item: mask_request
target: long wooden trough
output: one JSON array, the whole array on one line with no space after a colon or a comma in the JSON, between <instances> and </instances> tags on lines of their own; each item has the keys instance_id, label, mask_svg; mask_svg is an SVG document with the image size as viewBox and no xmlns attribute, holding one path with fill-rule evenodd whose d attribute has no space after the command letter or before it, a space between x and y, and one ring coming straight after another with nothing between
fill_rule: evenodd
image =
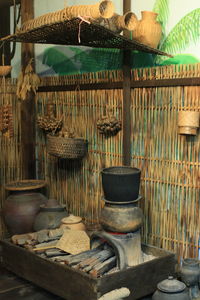
<instances>
[{"instance_id":1,"label":"long wooden trough","mask_svg":"<svg viewBox=\"0 0 200 300\"><path fill-rule=\"evenodd\" d=\"M99 278L95 278L81 271L72 268L65 265L61 265L57 263L41 257L25 249L13 244L8 240L0 241L2 252L3 266L9 270L15 273L19 276L67 300L96 300L107 292L123 287L127 287L131 293L127 299L132 300L140 298L150 294L155 291L157 283L175 273L175 267L176 261L175 256L173 253L148 245L144 245L142 246L144 253L153 255L157 258L134 267L131 267L123 271L119 271Z\"/></svg>"}]
</instances>

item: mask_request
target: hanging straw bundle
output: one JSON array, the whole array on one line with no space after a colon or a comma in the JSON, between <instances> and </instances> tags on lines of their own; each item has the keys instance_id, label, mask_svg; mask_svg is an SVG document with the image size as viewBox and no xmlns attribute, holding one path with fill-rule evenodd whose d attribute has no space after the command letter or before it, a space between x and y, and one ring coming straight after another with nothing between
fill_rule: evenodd
<instances>
[{"instance_id":1,"label":"hanging straw bundle","mask_svg":"<svg viewBox=\"0 0 200 300\"><path fill-rule=\"evenodd\" d=\"M22 70L19 75L17 85L17 89L16 93L18 98L22 100L26 100L27 96L29 92L33 92L35 95L40 83L40 79L38 75L34 73L33 67L32 65L33 59L31 59L23 72Z\"/></svg>"}]
</instances>

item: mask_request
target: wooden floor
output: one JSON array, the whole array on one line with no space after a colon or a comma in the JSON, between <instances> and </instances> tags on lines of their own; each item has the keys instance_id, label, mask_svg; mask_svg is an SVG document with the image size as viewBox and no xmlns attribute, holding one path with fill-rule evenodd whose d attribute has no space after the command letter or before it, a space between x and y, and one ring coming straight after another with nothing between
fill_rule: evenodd
<instances>
[{"instance_id":1,"label":"wooden floor","mask_svg":"<svg viewBox=\"0 0 200 300\"><path fill-rule=\"evenodd\" d=\"M46 291L34 285L33 284L18 277L14 274L8 271L1 267L0 268L0 300L49 300L53 299L57 300L61 300L63 299ZM144 298L140 300L149 300L152 298Z\"/></svg>"}]
</instances>

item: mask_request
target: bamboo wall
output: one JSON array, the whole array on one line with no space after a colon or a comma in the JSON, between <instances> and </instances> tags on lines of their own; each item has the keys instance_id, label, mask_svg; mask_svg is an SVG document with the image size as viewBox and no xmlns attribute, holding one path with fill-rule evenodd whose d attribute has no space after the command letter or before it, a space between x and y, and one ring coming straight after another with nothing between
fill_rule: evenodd
<instances>
[{"instance_id":1,"label":"bamboo wall","mask_svg":"<svg viewBox=\"0 0 200 300\"><path fill-rule=\"evenodd\" d=\"M20 103L17 99L16 94L16 81L9 79L0 79L0 109L7 104L12 106L13 121L14 129L14 133L13 137L9 138L7 134L3 134L0 130L0 213L7 195L5 191L4 186L7 182L18 179L22 178L21 158L20 143L21 136L20 129L20 118L21 120L20 111ZM0 236L1 238L6 231L2 218L0 218Z\"/></svg>"},{"instance_id":2,"label":"bamboo wall","mask_svg":"<svg viewBox=\"0 0 200 300\"><path fill-rule=\"evenodd\" d=\"M144 215L143 238L145 242L177 252L179 256L192 256L197 257L198 251L198 242L200 234L200 213L199 209L200 197L200 162L199 158L200 142L199 134L195 137L188 137L177 135L177 122L178 110L183 109L200 111L200 87L178 87L162 88L137 88L132 90L131 113L131 152L132 156L131 165L142 169L141 193L144 197L142 205ZM116 137L106 138L98 133L96 127L96 120L111 108L118 119L122 119L122 90L103 90L79 91L79 84L84 83L116 81L123 80L121 71L80 75L82 76L68 76L57 78L43 78L43 85L77 84L76 91L37 93L36 105L38 114L44 114L47 103L51 101L55 103L57 116L64 115L65 126L74 127L78 135L85 137L89 142L89 151L87 157L81 162L59 161L46 153L46 143L44 134L37 128L37 167L38 177L47 179L49 190L49 197L54 197L66 205L69 212L83 216L88 223L98 223L99 212L102 204L102 192L100 170L104 167L122 164L122 130ZM141 69L132 71L135 80L158 79L189 77L200 77L200 64L196 65L175 66L147 69ZM16 171L5 178L20 177L20 157L16 164ZM11 96L17 113L19 104L17 104L14 95ZM14 143L18 144L20 135L18 130L17 138ZM16 145L14 151L18 151ZM1 179L3 174L1 169Z\"/></svg>"}]
</instances>

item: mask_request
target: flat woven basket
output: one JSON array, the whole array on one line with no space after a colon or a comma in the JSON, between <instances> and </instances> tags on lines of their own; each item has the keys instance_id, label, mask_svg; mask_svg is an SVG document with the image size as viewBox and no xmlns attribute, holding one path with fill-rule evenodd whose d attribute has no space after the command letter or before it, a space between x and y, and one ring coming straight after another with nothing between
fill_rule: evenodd
<instances>
[{"instance_id":1,"label":"flat woven basket","mask_svg":"<svg viewBox=\"0 0 200 300\"><path fill-rule=\"evenodd\" d=\"M68 159L80 159L84 157L86 155L88 147L88 141L81 138L67 138L55 136L47 135L47 152L51 155L55 156L59 158Z\"/></svg>"}]
</instances>

